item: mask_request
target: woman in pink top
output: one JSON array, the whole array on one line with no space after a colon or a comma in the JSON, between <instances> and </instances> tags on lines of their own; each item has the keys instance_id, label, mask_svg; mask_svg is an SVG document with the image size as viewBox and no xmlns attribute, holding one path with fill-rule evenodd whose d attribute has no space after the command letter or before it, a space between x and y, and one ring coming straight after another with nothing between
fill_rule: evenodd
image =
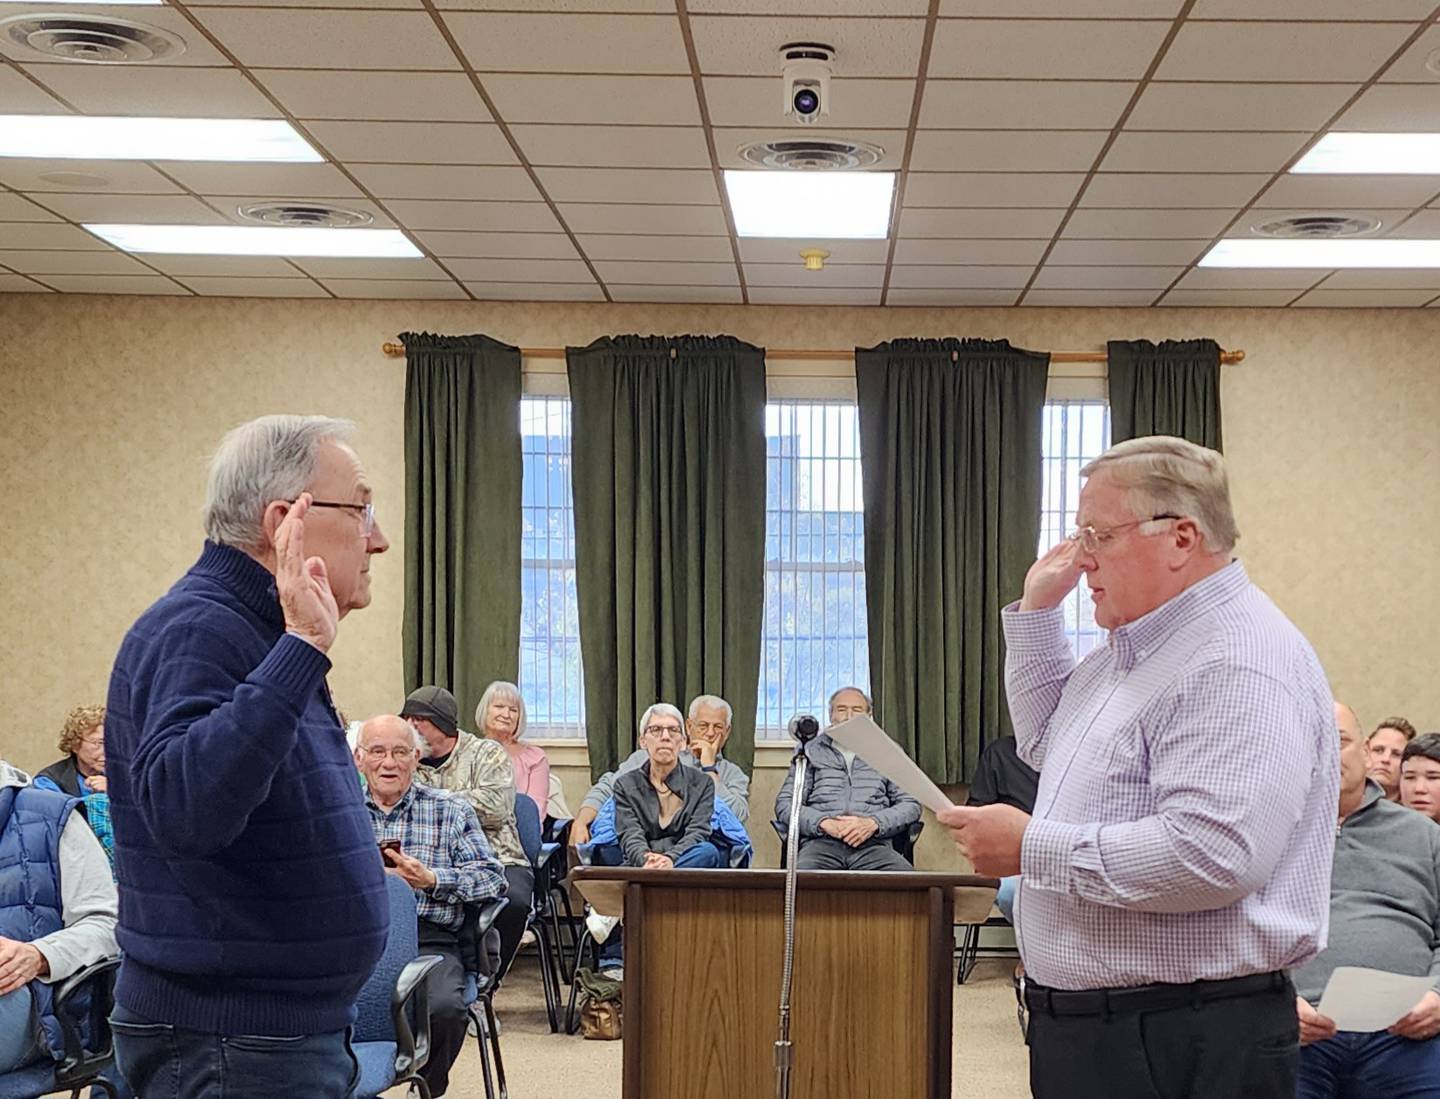
<instances>
[{"instance_id":1,"label":"woman in pink top","mask_svg":"<svg viewBox=\"0 0 1440 1099\"><path fill-rule=\"evenodd\" d=\"M514 771L517 791L529 796L536 803L542 822L546 814L550 783L548 758L539 746L520 743L526 728L525 704L516 684L495 680L485 690L475 712L476 724L481 735L500 743L509 754Z\"/></svg>"}]
</instances>

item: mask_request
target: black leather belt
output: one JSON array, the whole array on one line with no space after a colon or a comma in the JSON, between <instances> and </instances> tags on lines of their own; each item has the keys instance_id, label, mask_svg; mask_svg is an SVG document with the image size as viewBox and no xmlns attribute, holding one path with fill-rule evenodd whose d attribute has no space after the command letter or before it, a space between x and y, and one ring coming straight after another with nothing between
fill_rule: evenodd
<instances>
[{"instance_id":1,"label":"black leather belt","mask_svg":"<svg viewBox=\"0 0 1440 1099\"><path fill-rule=\"evenodd\" d=\"M1027 981L1023 983L1022 995L1027 1009L1032 1012L1054 1016L1100 1016L1194 1006L1213 1001L1290 989L1288 974L1282 971L1268 973L1215 981L1200 981L1187 984L1155 984L1126 988L1070 991L1055 989Z\"/></svg>"}]
</instances>

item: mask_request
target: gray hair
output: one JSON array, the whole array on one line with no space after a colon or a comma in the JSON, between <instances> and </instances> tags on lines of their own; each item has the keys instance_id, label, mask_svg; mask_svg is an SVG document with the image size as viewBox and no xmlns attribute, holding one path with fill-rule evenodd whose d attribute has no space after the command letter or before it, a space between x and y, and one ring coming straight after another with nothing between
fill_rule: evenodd
<instances>
[{"instance_id":1,"label":"gray hair","mask_svg":"<svg viewBox=\"0 0 1440 1099\"><path fill-rule=\"evenodd\" d=\"M723 709L727 726L733 722L733 708L724 698L711 694L702 694L693 699L688 708L688 719L694 721L697 710L703 707L717 707Z\"/></svg>"},{"instance_id":2,"label":"gray hair","mask_svg":"<svg viewBox=\"0 0 1440 1099\"><path fill-rule=\"evenodd\" d=\"M873 710L873 701L870 697L867 692L856 686L843 686L834 691L829 697L827 704L827 711L833 708L836 700L840 694L850 690L860 694L865 700L867 709Z\"/></svg>"},{"instance_id":3,"label":"gray hair","mask_svg":"<svg viewBox=\"0 0 1440 1099\"><path fill-rule=\"evenodd\" d=\"M679 723L683 735L685 735L685 719L678 708L670 703L658 702L653 704L645 710L638 724L637 728L641 736L648 726L653 715L662 715L672 717Z\"/></svg>"},{"instance_id":4,"label":"gray hair","mask_svg":"<svg viewBox=\"0 0 1440 1099\"><path fill-rule=\"evenodd\" d=\"M348 420L319 416L266 415L242 424L225 434L210 463L203 517L206 534L210 541L248 551L264 545L263 516L269 502L296 499L313 477L321 445L327 441L346 442L353 436L354 424Z\"/></svg>"},{"instance_id":5,"label":"gray hair","mask_svg":"<svg viewBox=\"0 0 1440 1099\"><path fill-rule=\"evenodd\" d=\"M359 724L359 728L357 732L355 746L358 751L365 743L365 731L375 722L385 720L393 720L402 722L412 735L412 747L423 756L428 750L428 743L422 735L408 719L391 714L377 714Z\"/></svg>"},{"instance_id":6,"label":"gray hair","mask_svg":"<svg viewBox=\"0 0 1440 1099\"><path fill-rule=\"evenodd\" d=\"M1136 519L1147 519L1157 514L1172 513L1194 520L1209 553L1230 553L1239 537L1231 502L1226 464L1218 452L1173 436L1145 436L1116 444L1081 469L1081 476L1088 478L1104 471L1126 490L1128 506Z\"/></svg>"},{"instance_id":7,"label":"gray hair","mask_svg":"<svg viewBox=\"0 0 1440 1099\"><path fill-rule=\"evenodd\" d=\"M510 682L497 680L490 683L483 692L475 711L476 731L481 737L485 736L485 718L491 703L497 699L515 701L519 711L515 735L517 741L525 735L527 721L527 711L525 702L517 685Z\"/></svg>"}]
</instances>

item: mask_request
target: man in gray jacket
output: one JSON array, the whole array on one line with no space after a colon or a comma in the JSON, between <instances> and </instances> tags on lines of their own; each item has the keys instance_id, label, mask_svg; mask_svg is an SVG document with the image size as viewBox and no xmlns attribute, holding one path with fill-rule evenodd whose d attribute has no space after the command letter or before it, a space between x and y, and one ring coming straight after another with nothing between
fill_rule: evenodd
<instances>
[{"instance_id":1,"label":"man in gray jacket","mask_svg":"<svg viewBox=\"0 0 1440 1099\"><path fill-rule=\"evenodd\" d=\"M1302 1049L1297 1099L1440 1099L1440 910L1440 827L1424 816L1385 799L1382 786L1366 777L1366 754L1358 719L1349 707L1337 702L1335 708L1339 731L1341 777L1338 832L1332 874L1329 940L1325 950L1294 972ZM1315 1008L1335 967L1356 966L1431 978L1435 982L1410 1012L1385 1031L1339 1033L1334 1022Z\"/></svg>"},{"instance_id":2,"label":"man in gray jacket","mask_svg":"<svg viewBox=\"0 0 1440 1099\"><path fill-rule=\"evenodd\" d=\"M798 869L908 871L913 866L889 844L891 838L906 831L920 816L920 804L857 756L837 745L826 732L805 744L807 771L800 812L800 845L796 865ZM832 694L829 705L830 726L871 711L870 699L856 687L845 687ZM776 818L788 831L794 778L793 763L776 802Z\"/></svg>"}]
</instances>

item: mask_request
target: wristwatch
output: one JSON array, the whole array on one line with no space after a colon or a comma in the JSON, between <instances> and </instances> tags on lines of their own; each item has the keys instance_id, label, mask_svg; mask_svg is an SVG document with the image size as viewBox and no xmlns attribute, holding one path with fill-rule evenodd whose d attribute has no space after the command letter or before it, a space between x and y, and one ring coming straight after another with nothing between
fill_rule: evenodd
<instances>
[{"instance_id":1,"label":"wristwatch","mask_svg":"<svg viewBox=\"0 0 1440 1099\"><path fill-rule=\"evenodd\" d=\"M718 765L711 764L713 765L702 765L701 770L708 773L718 773Z\"/></svg>"}]
</instances>

